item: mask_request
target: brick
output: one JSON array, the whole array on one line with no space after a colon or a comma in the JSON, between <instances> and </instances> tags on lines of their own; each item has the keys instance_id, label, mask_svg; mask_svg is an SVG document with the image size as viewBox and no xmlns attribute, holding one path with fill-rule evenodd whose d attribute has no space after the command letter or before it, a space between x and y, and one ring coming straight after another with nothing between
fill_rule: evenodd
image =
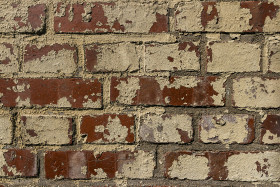
<instances>
[{"instance_id":1,"label":"brick","mask_svg":"<svg viewBox=\"0 0 280 187\"><path fill-rule=\"evenodd\" d=\"M184 114L163 114L159 115L155 114L147 114L141 117L141 123L139 137L140 135L141 140L149 142L158 143L168 143L172 142L177 143L188 143L192 141L193 137L192 119L193 118L188 115Z\"/></svg>"},{"instance_id":2,"label":"brick","mask_svg":"<svg viewBox=\"0 0 280 187\"><path fill-rule=\"evenodd\" d=\"M279 27L276 26L280 24L280 12L279 7L280 3L276 1L270 2L253 1L239 2L203 2L191 1L193 2L181 3L179 5L174 12L175 22L175 31L197 32L201 31L220 32L279 32Z\"/></svg>"},{"instance_id":3,"label":"brick","mask_svg":"<svg viewBox=\"0 0 280 187\"><path fill-rule=\"evenodd\" d=\"M28 107L35 107L33 106L42 107L46 106L55 107L62 107L85 108L100 108L102 100L101 95L101 83L96 79L91 79L91 80L75 78L67 79L31 79L28 78L24 79L0 79L1 105L7 107L19 107L23 106Z\"/></svg>"},{"instance_id":4,"label":"brick","mask_svg":"<svg viewBox=\"0 0 280 187\"><path fill-rule=\"evenodd\" d=\"M267 68L269 72L274 72L279 73L280 71L280 65L279 61L280 59L280 36L276 36L274 37L270 37L267 39L268 45L268 63L266 68Z\"/></svg>"},{"instance_id":5,"label":"brick","mask_svg":"<svg viewBox=\"0 0 280 187\"><path fill-rule=\"evenodd\" d=\"M153 33L168 32L168 27L167 6L149 3L132 3L134 2L126 3L113 3L100 3L97 2L93 3L71 4L59 3L55 6L54 28L55 32L60 33Z\"/></svg>"},{"instance_id":6,"label":"brick","mask_svg":"<svg viewBox=\"0 0 280 187\"><path fill-rule=\"evenodd\" d=\"M37 176L38 172L37 167L37 156L29 150L19 149L11 149L3 150L3 148L0 152L0 164L1 162L0 176L7 176L28 177L32 177Z\"/></svg>"},{"instance_id":7,"label":"brick","mask_svg":"<svg viewBox=\"0 0 280 187\"><path fill-rule=\"evenodd\" d=\"M276 115L271 114L267 115L261 125L261 143L264 144L280 144L280 115Z\"/></svg>"},{"instance_id":8,"label":"brick","mask_svg":"<svg viewBox=\"0 0 280 187\"><path fill-rule=\"evenodd\" d=\"M166 153L165 158L165 176L169 178L189 179L194 180L204 180L208 179L219 180L247 181L278 181L280 177L279 163L280 153L275 151L257 152L259 151L251 152L240 152L236 151L222 152L198 152L181 151L177 152L170 152Z\"/></svg>"},{"instance_id":9,"label":"brick","mask_svg":"<svg viewBox=\"0 0 280 187\"><path fill-rule=\"evenodd\" d=\"M37 115L24 115L22 116L21 117L21 126L23 142L26 144L30 144L34 145L38 144L47 145L56 145L71 144L72 142L72 128L73 124L72 123L72 119L68 117L59 116Z\"/></svg>"},{"instance_id":10,"label":"brick","mask_svg":"<svg viewBox=\"0 0 280 187\"><path fill-rule=\"evenodd\" d=\"M1 115L0 118L0 144L10 144L12 143L13 133L13 126L12 122L10 118L11 118L11 116L5 115Z\"/></svg>"},{"instance_id":11,"label":"brick","mask_svg":"<svg viewBox=\"0 0 280 187\"><path fill-rule=\"evenodd\" d=\"M115 44L96 44L85 46L85 66L87 71L92 72L117 72L128 71L130 72L139 70L139 66L141 58L141 52L140 47L134 44L130 43L119 43Z\"/></svg>"},{"instance_id":12,"label":"brick","mask_svg":"<svg viewBox=\"0 0 280 187\"><path fill-rule=\"evenodd\" d=\"M180 42L182 43L166 44L149 44L145 46L145 54L144 59L145 63L145 70L149 72L158 71L180 71L184 70L193 71L198 71L200 68L199 60L200 58L200 53L198 49L198 42Z\"/></svg>"},{"instance_id":13,"label":"brick","mask_svg":"<svg viewBox=\"0 0 280 187\"><path fill-rule=\"evenodd\" d=\"M44 45L40 46L32 45L28 44L30 45L25 46L24 59L22 66L22 70L23 72L32 73L57 73L70 74L74 72L75 72L77 64L77 49L74 47L67 44L62 44Z\"/></svg>"},{"instance_id":14,"label":"brick","mask_svg":"<svg viewBox=\"0 0 280 187\"><path fill-rule=\"evenodd\" d=\"M279 94L280 92L280 79L278 78L274 78L252 77L241 77L243 78L238 78L234 80L233 81L233 106L238 107L254 107L275 108L280 106Z\"/></svg>"},{"instance_id":15,"label":"brick","mask_svg":"<svg viewBox=\"0 0 280 187\"><path fill-rule=\"evenodd\" d=\"M225 90L224 85L225 79L214 76L204 77L196 77L192 76L190 77L169 77L171 78L163 77L130 77L122 78L112 77L111 82L111 102L117 102L121 104L132 105L152 105L175 106L224 106L224 100Z\"/></svg>"},{"instance_id":16,"label":"brick","mask_svg":"<svg viewBox=\"0 0 280 187\"><path fill-rule=\"evenodd\" d=\"M226 114L224 115L203 115L199 122L199 134L200 140L204 143L217 143L230 144L234 143L245 144L251 143L254 139L254 117L249 115L237 114L232 115L230 114Z\"/></svg>"},{"instance_id":17,"label":"brick","mask_svg":"<svg viewBox=\"0 0 280 187\"><path fill-rule=\"evenodd\" d=\"M47 179L63 178L70 179L79 179L102 178L124 178L122 177L131 178L151 178L153 175L153 171L155 167L154 154L151 152L141 151L132 151L104 152L95 154L91 151L49 151L45 153L45 171Z\"/></svg>"},{"instance_id":18,"label":"brick","mask_svg":"<svg viewBox=\"0 0 280 187\"><path fill-rule=\"evenodd\" d=\"M134 130L135 126L134 122L135 120L135 116L123 114L102 114L104 115L84 116L82 117L80 129L80 133L82 137L83 140L87 143L133 143L134 141Z\"/></svg>"},{"instance_id":19,"label":"brick","mask_svg":"<svg viewBox=\"0 0 280 187\"><path fill-rule=\"evenodd\" d=\"M6 43L0 43L0 73L13 73L18 71L18 48L13 45L14 44Z\"/></svg>"},{"instance_id":20,"label":"brick","mask_svg":"<svg viewBox=\"0 0 280 187\"><path fill-rule=\"evenodd\" d=\"M43 4L39 4L33 3L32 5L24 2L20 3L10 2L4 2L6 3L1 3L1 10L2 10L0 14L1 19L0 24L0 32L4 32L5 33L10 32L29 33L42 32L45 26L45 16L46 6Z\"/></svg>"},{"instance_id":21,"label":"brick","mask_svg":"<svg viewBox=\"0 0 280 187\"><path fill-rule=\"evenodd\" d=\"M253 44L241 42L232 42L234 41L227 42L209 41L207 47L207 71L210 72L247 72L260 71L260 65L261 49L259 44Z\"/></svg>"}]
</instances>

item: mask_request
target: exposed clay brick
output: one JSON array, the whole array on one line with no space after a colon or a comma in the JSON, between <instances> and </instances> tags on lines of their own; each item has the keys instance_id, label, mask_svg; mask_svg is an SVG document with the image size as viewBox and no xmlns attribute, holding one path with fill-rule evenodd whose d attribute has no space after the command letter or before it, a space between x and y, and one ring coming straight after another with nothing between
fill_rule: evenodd
<instances>
[{"instance_id":1,"label":"exposed clay brick","mask_svg":"<svg viewBox=\"0 0 280 187\"><path fill-rule=\"evenodd\" d=\"M184 114L176 115L178 114L163 114L159 115L155 114L147 114L141 117L140 135L139 133L140 137L143 141L159 143L167 143L171 142L182 143L188 143L192 140L193 136L192 119L193 118L188 115Z\"/></svg>"},{"instance_id":2,"label":"exposed clay brick","mask_svg":"<svg viewBox=\"0 0 280 187\"><path fill-rule=\"evenodd\" d=\"M259 44L254 44L239 42L232 42L234 41L226 42L220 42L210 41L207 46L207 71L210 72L247 72L260 71L260 64L261 50Z\"/></svg>"},{"instance_id":3,"label":"exposed clay brick","mask_svg":"<svg viewBox=\"0 0 280 187\"><path fill-rule=\"evenodd\" d=\"M251 143L254 139L254 118L251 116L240 114L230 115L229 113L224 115L203 115L199 122L199 132L200 140L205 143L221 143L228 144L235 143L244 144Z\"/></svg>"},{"instance_id":4,"label":"exposed clay brick","mask_svg":"<svg viewBox=\"0 0 280 187\"><path fill-rule=\"evenodd\" d=\"M22 117L21 115L22 134L23 142L26 144L39 144L54 145L71 144L72 142L72 119L67 117L56 116L38 115L23 115Z\"/></svg>"},{"instance_id":5,"label":"exposed clay brick","mask_svg":"<svg viewBox=\"0 0 280 187\"><path fill-rule=\"evenodd\" d=\"M111 80L111 101L129 105L155 105L178 106L224 106L224 100L225 90L224 85L225 79L214 76L209 77L172 77L168 78L162 77L131 77L121 78L113 77Z\"/></svg>"},{"instance_id":6,"label":"exposed clay brick","mask_svg":"<svg viewBox=\"0 0 280 187\"><path fill-rule=\"evenodd\" d=\"M145 70L149 72L152 71L178 71L187 70L196 71L200 69L199 58L200 60L200 53L198 49L198 42L192 43L194 42L181 42L183 43L167 44L149 44L145 46L145 54L144 58L145 64Z\"/></svg>"},{"instance_id":7,"label":"exposed clay brick","mask_svg":"<svg viewBox=\"0 0 280 187\"><path fill-rule=\"evenodd\" d=\"M271 78L249 77L241 77L243 78L238 78L233 81L233 106L238 107L261 107L272 108L279 107L280 105L279 95L280 91L280 79L278 78Z\"/></svg>"},{"instance_id":8,"label":"exposed clay brick","mask_svg":"<svg viewBox=\"0 0 280 187\"><path fill-rule=\"evenodd\" d=\"M54 28L55 32L60 33L113 33L154 33L166 32L168 31L168 27L167 6L149 3L132 3L134 2L126 3L99 3L68 4L62 3L58 3L55 8Z\"/></svg>"},{"instance_id":9,"label":"exposed clay brick","mask_svg":"<svg viewBox=\"0 0 280 187\"><path fill-rule=\"evenodd\" d=\"M0 164L1 162L0 176L13 176L26 177L30 177L37 176L38 173L37 168L37 156L29 150L12 149L4 150L2 149L0 153Z\"/></svg>"},{"instance_id":10,"label":"exposed clay brick","mask_svg":"<svg viewBox=\"0 0 280 187\"><path fill-rule=\"evenodd\" d=\"M268 55L268 62L267 67L263 67L268 69L267 70L270 72L275 72L279 73L280 71L280 62L279 64L280 56L280 36L275 36L277 37L270 37L267 39L268 45L268 52L267 57Z\"/></svg>"},{"instance_id":11,"label":"exposed clay brick","mask_svg":"<svg viewBox=\"0 0 280 187\"><path fill-rule=\"evenodd\" d=\"M0 46L0 73L13 73L18 71L18 48L13 45L14 44L6 43L1 43Z\"/></svg>"},{"instance_id":12,"label":"exposed clay brick","mask_svg":"<svg viewBox=\"0 0 280 187\"><path fill-rule=\"evenodd\" d=\"M133 143L134 141L134 131L135 125L134 127L135 116L123 114L102 114L104 115L87 116L83 116L81 121L80 132L80 133L82 137L86 143Z\"/></svg>"},{"instance_id":13,"label":"exposed clay brick","mask_svg":"<svg viewBox=\"0 0 280 187\"><path fill-rule=\"evenodd\" d=\"M45 16L46 6L43 4L39 4L33 3L32 5L24 2L20 3L21 2L14 2L6 3L8 2L2 3L1 4L0 23L0 32L15 32L26 33L24 32L30 33L39 32L43 31L43 30L45 26Z\"/></svg>"},{"instance_id":14,"label":"exposed clay brick","mask_svg":"<svg viewBox=\"0 0 280 187\"><path fill-rule=\"evenodd\" d=\"M5 115L1 115L0 118L0 144L10 144L12 143L13 133L13 125L10 118L11 118L11 116Z\"/></svg>"},{"instance_id":15,"label":"exposed clay brick","mask_svg":"<svg viewBox=\"0 0 280 187\"><path fill-rule=\"evenodd\" d=\"M134 44L130 43L119 43L115 44L97 44L86 46L85 47L85 64L87 71L94 72L115 72L128 71L130 72L138 70L141 58L141 52L140 47Z\"/></svg>"},{"instance_id":16,"label":"exposed clay brick","mask_svg":"<svg viewBox=\"0 0 280 187\"><path fill-rule=\"evenodd\" d=\"M280 153L272 151L262 152L240 152L236 151L222 152L193 152L182 151L178 152L170 152L165 155L165 173L166 177L171 178L187 179L196 180L203 180L212 178L214 180L223 180L246 181L278 181L280 177L279 162L280 157Z\"/></svg>"},{"instance_id":17,"label":"exposed clay brick","mask_svg":"<svg viewBox=\"0 0 280 187\"><path fill-rule=\"evenodd\" d=\"M19 106L34 107L32 106L44 107L42 106L62 107L85 108L100 108L102 100L101 97L101 83L97 79L87 80L75 78L69 79L28 79L0 79L0 84L1 102L2 106L10 107Z\"/></svg>"},{"instance_id":18,"label":"exposed clay brick","mask_svg":"<svg viewBox=\"0 0 280 187\"><path fill-rule=\"evenodd\" d=\"M131 178L150 178L153 176L153 172L155 165L154 159L154 155L152 152L138 151L130 152L132 151L104 152L95 154L91 151L48 151L45 155L45 170L47 179L62 178L79 179L102 178L124 178L122 177ZM139 167L140 164L143 167Z\"/></svg>"},{"instance_id":19,"label":"exposed clay brick","mask_svg":"<svg viewBox=\"0 0 280 187\"><path fill-rule=\"evenodd\" d=\"M261 143L266 144L280 144L280 115L274 115L270 114L272 115L267 115L265 119L262 123L261 128L262 126L261 135Z\"/></svg>"},{"instance_id":20,"label":"exposed clay brick","mask_svg":"<svg viewBox=\"0 0 280 187\"><path fill-rule=\"evenodd\" d=\"M25 47L24 60L22 66L22 70L23 72L32 73L60 73L69 74L73 73L76 69L77 63L77 55L76 48L71 46L67 44L58 44L38 46L29 44Z\"/></svg>"},{"instance_id":21,"label":"exposed clay brick","mask_svg":"<svg viewBox=\"0 0 280 187\"><path fill-rule=\"evenodd\" d=\"M190 2L180 3L176 9L174 14L175 18L175 30L179 31L194 32L204 31L237 32L279 32L279 27L277 26L280 22L280 12L279 7L280 3L276 1L270 2L253 1L239 2L202 2L192 1Z\"/></svg>"}]
</instances>

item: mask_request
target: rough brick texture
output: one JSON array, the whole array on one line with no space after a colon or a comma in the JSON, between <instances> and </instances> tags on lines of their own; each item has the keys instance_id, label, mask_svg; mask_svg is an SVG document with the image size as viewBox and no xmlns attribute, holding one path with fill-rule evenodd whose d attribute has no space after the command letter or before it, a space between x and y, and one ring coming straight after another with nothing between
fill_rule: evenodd
<instances>
[{"instance_id":1,"label":"rough brick texture","mask_svg":"<svg viewBox=\"0 0 280 187\"><path fill-rule=\"evenodd\" d=\"M0 8L0 186L163 186L279 186L280 180L280 0L98 0L23 0L1 0Z\"/></svg>"}]
</instances>

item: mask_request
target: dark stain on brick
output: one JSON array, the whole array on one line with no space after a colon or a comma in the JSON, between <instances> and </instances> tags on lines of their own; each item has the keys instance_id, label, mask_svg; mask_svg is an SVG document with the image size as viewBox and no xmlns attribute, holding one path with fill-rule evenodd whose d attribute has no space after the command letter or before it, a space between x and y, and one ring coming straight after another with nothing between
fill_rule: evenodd
<instances>
[{"instance_id":1,"label":"dark stain on brick","mask_svg":"<svg viewBox=\"0 0 280 187\"><path fill-rule=\"evenodd\" d=\"M166 58L171 62L175 61L174 60L174 58L169 56Z\"/></svg>"},{"instance_id":2,"label":"dark stain on brick","mask_svg":"<svg viewBox=\"0 0 280 187\"><path fill-rule=\"evenodd\" d=\"M12 45L7 43L3 43L4 46L8 49L9 49L11 55L15 55L13 50L13 46ZM11 61L11 59L7 56L5 59L0 61L0 64L5 64L6 65L10 63Z\"/></svg>"},{"instance_id":3,"label":"dark stain on brick","mask_svg":"<svg viewBox=\"0 0 280 187\"><path fill-rule=\"evenodd\" d=\"M244 143L252 143L255 138L255 126L254 128L255 121L253 116L251 116L247 119L248 129L248 137L246 142Z\"/></svg>"},{"instance_id":4,"label":"dark stain on brick","mask_svg":"<svg viewBox=\"0 0 280 187\"><path fill-rule=\"evenodd\" d=\"M41 28L45 21L45 16L46 6L42 4L40 4L33 6L29 7L28 12L28 19L27 19L29 24L30 24L33 30L37 30Z\"/></svg>"},{"instance_id":5,"label":"dark stain on brick","mask_svg":"<svg viewBox=\"0 0 280 187\"><path fill-rule=\"evenodd\" d=\"M277 135L277 137L280 137L280 115L274 115L270 114L272 115L267 115L267 116L262 125L261 136L261 142L264 143L262 139L263 139L263 137L266 133L268 131L275 135Z\"/></svg>"},{"instance_id":6,"label":"dark stain on brick","mask_svg":"<svg viewBox=\"0 0 280 187\"><path fill-rule=\"evenodd\" d=\"M249 24L253 27L250 29L246 31L249 32L263 32L263 27L265 23L265 19L268 17L271 19L275 18L277 13L279 10L279 6L275 5L274 4L273 2L269 3L267 2L253 1L250 1L246 2L240 2L240 4L241 8L245 8L249 9L252 16L253 17L249 20Z\"/></svg>"},{"instance_id":7,"label":"dark stain on brick","mask_svg":"<svg viewBox=\"0 0 280 187\"><path fill-rule=\"evenodd\" d=\"M209 163L210 171L208 175L214 180L226 180L226 179L228 175L228 171L226 166L225 165L226 162L229 156L229 153L227 152L216 152L218 153L207 152L206 155L208 157Z\"/></svg>"},{"instance_id":8,"label":"dark stain on brick","mask_svg":"<svg viewBox=\"0 0 280 187\"><path fill-rule=\"evenodd\" d=\"M202 2L203 9L201 13L201 23L204 28L207 26L208 22L209 22L215 19L215 16L218 20L218 14L216 6L216 2ZM209 14L207 13L210 6L211 6L212 9L210 13Z\"/></svg>"},{"instance_id":9,"label":"dark stain on brick","mask_svg":"<svg viewBox=\"0 0 280 187\"><path fill-rule=\"evenodd\" d=\"M39 135L32 129L26 129L26 131L31 137L35 137Z\"/></svg>"},{"instance_id":10,"label":"dark stain on brick","mask_svg":"<svg viewBox=\"0 0 280 187\"><path fill-rule=\"evenodd\" d=\"M151 33L155 33L168 32L168 17L165 15L161 15L163 14L156 13L156 22L153 23L152 27L151 27L149 32Z\"/></svg>"},{"instance_id":11,"label":"dark stain on brick","mask_svg":"<svg viewBox=\"0 0 280 187\"><path fill-rule=\"evenodd\" d=\"M192 141L191 137L190 139L187 131L183 131L182 129L176 128L176 129L178 132L180 136L182 142L187 143L191 142Z\"/></svg>"},{"instance_id":12,"label":"dark stain on brick","mask_svg":"<svg viewBox=\"0 0 280 187\"><path fill-rule=\"evenodd\" d=\"M99 53L100 55L100 52L98 52L98 45L95 45L91 46L86 46L85 49L85 59L86 69L89 71L93 71L95 70L95 66L96 66L98 62L97 61L97 57Z\"/></svg>"},{"instance_id":13,"label":"dark stain on brick","mask_svg":"<svg viewBox=\"0 0 280 187\"><path fill-rule=\"evenodd\" d=\"M114 29L117 31L120 31L120 29L123 33L125 29L124 25L121 25L118 20L115 20L115 21L112 27Z\"/></svg>"},{"instance_id":14,"label":"dark stain on brick","mask_svg":"<svg viewBox=\"0 0 280 187\"><path fill-rule=\"evenodd\" d=\"M48 151L45 155L45 168L46 178L49 179L55 179L53 178L60 177L67 178L69 174L68 168L69 164L68 157L69 152L57 151Z\"/></svg>"},{"instance_id":15,"label":"dark stain on brick","mask_svg":"<svg viewBox=\"0 0 280 187\"><path fill-rule=\"evenodd\" d=\"M187 47L188 45L189 47L187 50L190 52L195 51L197 57L201 56L200 55L200 53L197 45L196 47L192 42L181 42L180 44L179 42L178 49L179 50L185 50Z\"/></svg>"},{"instance_id":16,"label":"dark stain on brick","mask_svg":"<svg viewBox=\"0 0 280 187\"><path fill-rule=\"evenodd\" d=\"M265 164L267 163L262 164L259 162L257 161L255 162L257 166L256 170L260 173L262 173L262 177L264 174L267 178L268 177L268 173L269 174L267 170L269 169L271 165L269 164ZM267 162L268 160L269 159L264 159L264 162Z\"/></svg>"}]
</instances>

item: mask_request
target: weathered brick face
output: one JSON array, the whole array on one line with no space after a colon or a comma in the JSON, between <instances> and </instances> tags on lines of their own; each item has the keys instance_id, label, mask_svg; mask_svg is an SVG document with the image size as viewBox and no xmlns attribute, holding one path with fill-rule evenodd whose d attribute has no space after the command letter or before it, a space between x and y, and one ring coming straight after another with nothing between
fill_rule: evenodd
<instances>
[{"instance_id":1,"label":"weathered brick face","mask_svg":"<svg viewBox=\"0 0 280 187\"><path fill-rule=\"evenodd\" d=\"M7 1L1 0L0 6L0 186L165 186L279 186L280 180L280 0L115 0L111 1L61 0L17 0Z\"/></svg>"}]
</instances>

